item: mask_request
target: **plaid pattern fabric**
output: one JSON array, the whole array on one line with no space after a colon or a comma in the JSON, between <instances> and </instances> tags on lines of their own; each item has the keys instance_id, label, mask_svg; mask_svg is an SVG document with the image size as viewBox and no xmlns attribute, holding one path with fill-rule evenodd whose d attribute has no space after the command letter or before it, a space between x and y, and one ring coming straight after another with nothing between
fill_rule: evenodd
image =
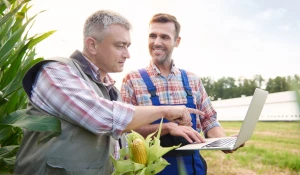
<instances>
[{"instance_id":1,"label":"plaid pattern fabric","mask_svg":"<svg viewBox=\"0 0 300 175\"><path fill-rule=\"evenodd\" d=\"M187 104L186 94L187 95L183 87L182 81L181 74L180 70L173 65L171 70L171 74L166 78L161 76L160 72L156 66L151 61L150 64L146 69L147 72L151 80L156 87L157 91L156 93L159 97L160 103L163 104ZM192 90L194 102L199 110L205 112L205 116L197 116L197 129L200 133L202 129L205 135L208 130L216 126L221 126L217 120L217 115L205 90L200 78L196 75L188 71L187 70L187 75L189 80L189 84ZM124 102L135 105L147 106L152 104L149 93L145 84L139 72L137 71L132 71L125 76L122 83L121 92L122 97Z\"/></svg>"},{"instance_id":2,"label":"plaid pattern fabric","mask_svg":"<svg viewBox=\"0 0 300 175\"><path fill-rule=\"evenodd\" d=\"M116 101L110 101L99 96L90 86L85 80L80 77L78 72L71 67L61 62L51 62L44 65L43 66L37 76L36 82L33 86L31 98L32 102L48 113L58 117L66 117L75 123L95 134L107 134L117 139L121 136L122 132L130 122L134 114L134 106ZM108 75L106 85L112 87L114 82ZM118 154L119 145L116 144L115 155L117 158ZM94 73L94 75L99 75L98 73Z\"/></svg>"}]
</instances>

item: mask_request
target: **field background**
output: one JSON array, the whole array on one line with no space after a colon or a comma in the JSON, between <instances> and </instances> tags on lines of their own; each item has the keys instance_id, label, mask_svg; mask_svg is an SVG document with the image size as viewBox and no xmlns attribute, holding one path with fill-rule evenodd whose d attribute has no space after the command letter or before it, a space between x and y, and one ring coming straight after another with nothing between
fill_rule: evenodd
<instances>
[{"instance_id":1,"label":"field background","mask_svg":"<svg viewBox=\"0 0 300 175\"><path fill-rule=\"evenodd\" d=\"M232 154L225 154L221 151L201 151L202 156L206 159L208 166L208 175L300 175L300 122L258 122L254 134L251 139L247 142L245 146ZM228 135L230 135L238 132L242 122L220 122Z\"/></svg>"}]
</instances>

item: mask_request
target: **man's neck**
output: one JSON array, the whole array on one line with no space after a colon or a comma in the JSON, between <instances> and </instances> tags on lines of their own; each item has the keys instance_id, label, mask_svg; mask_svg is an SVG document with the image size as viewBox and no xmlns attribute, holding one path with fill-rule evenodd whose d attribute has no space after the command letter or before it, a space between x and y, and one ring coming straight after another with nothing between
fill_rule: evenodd
<instances>
[{"instance_id":1,"label":"man's neck","mask_svg":"<svg viewBox=\"0 0 300 175\"><path fill-rule=\"evenodd\" d=\"M100 71L100 79L102 83L106 83L105 80L105 78L107 74L105 74Z\"/></svg>"},{"instance_id":2,"label":"man's neck","mask_svg":"<svg viewBox=\"0 0 300 175\"><path fill-rule=\"evenodd\" d=\"M157 68L158 68L162 76L163 76L167 78L171 72L172 64L172 62L166 62L162 64L155 64Z\"/></svg>"},{"instance_id":3,"label":"man's neck","mask_svg":"<svg viewBox=\"0 0 300 175\"><path fill-rule=\"evenodd\" d=\"M97 77L98 80L101 80L99 81L103 83L105 82L105 78L107 75L107 73L102 71L101 70L99 67L95 67L97 66L93 63L93 59L92 55L88 54L88 52L84 52L84 50L82 53L89 63L93 65L91 65L93 68L93 72L96 72L97 74L97 68L100 74L100 77Z\"/></svg>"}]
</instances>

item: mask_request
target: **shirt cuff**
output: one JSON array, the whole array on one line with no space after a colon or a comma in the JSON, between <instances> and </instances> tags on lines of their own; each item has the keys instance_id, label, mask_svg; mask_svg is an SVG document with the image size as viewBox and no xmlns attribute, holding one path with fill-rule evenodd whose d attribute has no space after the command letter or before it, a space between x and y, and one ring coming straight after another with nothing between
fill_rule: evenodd
<instances>
[{"instance_id":1,"label":"shirt cuff","mask_svg":"<svg viewBox=\"0 0 300 175\"><path fill-rule=\"evenodd\" d=\"M214 127L218 127L221 126L219 122L216 120L212 122L206 127L205 128L204 130L203 128L203 132L206 139L207 137L207 132Z\"/></svg>"},{"instance_id":2,"label":"shirt cuff","mask_svg":"<svg viewBox=\"0 0 300 175\"><path fill-rule=\"evenodd\" d=\"M129 104L122 103L117 101L113 101L113 114L112 133L112 137L116 139L119 139L127 126L132 120L133 116L135 112L135 108L133 105Z\"/></svg>"}]
</instances>

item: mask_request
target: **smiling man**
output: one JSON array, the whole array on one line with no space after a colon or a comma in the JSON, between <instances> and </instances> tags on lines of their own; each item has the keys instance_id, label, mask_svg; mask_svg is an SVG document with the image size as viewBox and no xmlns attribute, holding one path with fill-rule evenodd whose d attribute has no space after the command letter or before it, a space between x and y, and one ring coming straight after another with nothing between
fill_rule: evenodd
<instances>
[{"instance_id":1,"label":"smiling man","mask_svg":"<svg viewBox=\"0 0 300 175\"><path fill-rule=\"evenodd\" d=\"M84 47L82 52L77 50L68 58L55 57L38 63L28 71L23 80L23 86L28 96L29 102L27 113L42 117L46 115L58 118L61 122L61 134L48 140L39 141L46 134L24 130L24 136L16 160L14 174L31 175L57 174L110 175L113 171L112 163L109 158L111 154L118 159L118 151L122 144L123 133L150 123L163 117L183 125L189 125L191 121L190 113L204 114L198 110L188 108L184 106L162 107L139 107L119 102L121 98L119 92L114 85L115 81L107 74L113 72L121 72L126 61L130 56L128 49L131 43L130 32L131 25L125 18L114 12L104 10L100 10L88 17L84 25Z\"/></svg>"},{"instance_id":2,"label":"smiling man","mask_svg":"<svg viewBox=\"0 0 300 175\"><path fill-rule=\"evenodd\" d=\"M149 27L148 44L149 52L152 58L149 65L146 68L131 72L124 77L121 92L124 102L139 106L147 106L151 105L155 106L184 105L189 108L200 110L205 113L202 115L191 114L192 120L192 126L184 126L165 120L162 127L161 140L161 146L167 146L182 145L194 142L205 142L205 139L201 137L200 132L202 131L206 137L222 137L226 135L223 129L217 119L217 114L212 105L199 76L191 72L177 68L172 57L173 49L179 46L181 38L179 35L180 31L180 25L176 18L169 14L160 13L154 15L150 21ZM198 151L175 151L175 150L163 156L170 164L158 175L175 175L179 174L178 167L178 160L182 159L188 174L191 175L202 175L206 174L206 163ZM145 137L149 134L157 130L159 121L153 123L142 127L136 130ZM230 151L223 151L226 153L232 152Z\"/></svg>"}]
</instances>

